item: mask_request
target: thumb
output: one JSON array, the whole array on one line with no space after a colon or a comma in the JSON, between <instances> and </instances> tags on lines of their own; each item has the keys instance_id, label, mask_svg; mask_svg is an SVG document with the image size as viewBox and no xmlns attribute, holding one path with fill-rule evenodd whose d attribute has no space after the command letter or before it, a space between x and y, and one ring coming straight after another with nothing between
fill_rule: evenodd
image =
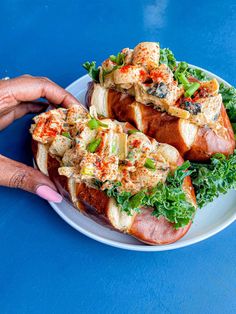
<instances>
[{"instance_id":1,"label":"thumb","mask_svg":"<svg viewBox=\"0 0 236 314\"><path fill-rule=\"evenodd\" d=\"M4 156L0 155L0 174L1 172L0 181L0 185L16 188L19 188L35 194L47 200L52 202L59 203L62 201L62 196L56 192L56 188L52 181L48 177L37 170L18 162L12 160Z\"/></svg>"}]
</instances>

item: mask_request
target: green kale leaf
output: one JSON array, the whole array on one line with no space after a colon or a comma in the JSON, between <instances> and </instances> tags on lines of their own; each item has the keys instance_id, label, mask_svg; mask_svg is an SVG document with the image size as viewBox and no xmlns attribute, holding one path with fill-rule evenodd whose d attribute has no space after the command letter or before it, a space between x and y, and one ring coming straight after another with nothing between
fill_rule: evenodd
<instances>
[{"instance_id":1,"label":"green kale leaf","mask_svg":"<svg viewBox=\"0 0 236 314\"><path fill-rule=\"evenodd\" d=\"M191 175L193 186L194 186L198 205L201 208L211 202L221 194L225 194L228 190L232 189L236 189L236 149L234 153L228 157L228 158L222 154L216 154L213 156L208 164L192 163L190 169L193 171Z\"/></svg>"},{"instance_id":2,"label":"green kale leaf","mask_svg":"<svg viewBox=\"0 0 236 314\"><path fill-rule=\"evenodd\" d=\"M233 87L227 87L222 83L220 84L219 93L221 93L224 105L227 111L227 113L231 122L236 122L236 89Z\"/></svg>"},{"instance_id":3,"label":"green kale leaf","mask_svg":"<svg viewBox=\"0 0 236 314\"><path fill-rule=\"evenodd\" d=\"M193 172L187 169L190 165L190 161L186 161L179 167L175 170L173 174L169 173L169 174L165 183L166 184L160 183L152 190L150 195L147 197L146 201L147 205L154 207L153 215L157 217L164 216L169 222L173 223L176 229L186 226L192 220L196 210L192 203L187 200L186 195L182 187L183 182L184 178L191 174Z\"/></svg>"},{"instance_id":4,"label":"green kale leaf","mask_svg":"<svg viewBox=\"0 0 236 314\"><path fill-rule=\"evenodd\" d=\"M108 196L111 197L115 198L115 199L117 203L120 207L122 211L125 211L128 215L132 215L132 210L139 211L139 207L138 209L136 205L137 204L136 202L132 203L132 194L129 192L124 191L120 192L119 188L121 185L121 183L120 182L116 182L110 189L106 189L105 191Z\"/></svg>"},{"instance_id":5,"label":"green kale leaf","mask_svg":"<svg viewBox=\"0 0 236 314\"><path fill-rule=\"evenodd\" d=\"M160 49L160 58L159 63L162 64L166 64L173 72L176 67L176 60L174 55L172 51L168 48L164 48Z\"/></svg>"},{"instance_id":6,"label":"green kale leaf","mask_svg":"<svg viewBox=\"0 0 236 314\"><path fill-rule=\"evenodd\" d=\"M187 199L182 186L184 178L193 172L187 169L190 165L189 161L186 161L183 165L177 168L174 172L169 174L165 183L158 183L157 186L149 191L143 190L134 195L129 192L121 192L118 188L122 185L119 183L114 184L112 188L105 190L105 191L109 197L114 197L121 210L125 211L128 215L132 215L132 211L140 212L140 207L145 206L150 206L154 208L152 215L156 217L164 216L168 221L172 223L176 229L183 227L189 223L193 219L196 209Z\"/></svg>"},{"instance_id":7,"label":"green kale leaf","mask_svg":"<svg viewBox=\"0 0 236 314\"><path fill-rule=\"evenodd\" d=\"M83 67L87 70L89 75L95 82L99 82L99 75L100 69L98 68L96 68L96 62L94 61L90 62L92 63L89 62L85 62L83 65Z\"/></svg>"},{"instance_id":8,"label":"green kale leaf","mask_svg":"<svg viewBox=\"0 0 236 314\"><path fill-rule=\"evenodd\" d=\"M200 81L205 81L209 80L209 79L206 74L202 70L198 69L194 69L189 67L188 63L184 62L179 62L177 66L177 64L176 59L172 51L168 48L163 48L161 49L160 50L160 59L159 63L162 64L166 64L171 69L174 74L175 79L178 80L178 78L181 73L185 75L187 77L191 76L199 80Z\"/></svg>"},{"instance_id":9,"label":"green kale leaf","mask_svg":"<svg viewBox=\"0 0 236 314\"><path fill-rule=\"evenodd\" d=\"M195 69L188 67L187 71L187 75L188 77L191 76L199 80L200 81L207 81L211 79L208 77L207 76L203 71L199 69Z\"/></svg>"}]
</instances>

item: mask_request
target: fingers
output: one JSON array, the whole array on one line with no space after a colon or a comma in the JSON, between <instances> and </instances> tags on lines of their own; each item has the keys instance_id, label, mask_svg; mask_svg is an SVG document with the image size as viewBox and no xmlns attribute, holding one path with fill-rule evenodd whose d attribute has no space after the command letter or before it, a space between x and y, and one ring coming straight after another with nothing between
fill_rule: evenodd
<instances>
[{"instance_id":1,"label":"fingers","mask_svg":"<svg viewBox=\"0 0 236 314\"><path fill-rule=\"evenodd\" d=\"M43 102L35 102L29 103L31 102L24 102L26 103L21 103L21 105L20 106L16 106L14 107L4 111L0 116L0 130L4 129L5 128L13 122L13 121L22 117L26 114L29 113L39 113L45 111L48 106L48 104Z\"/></svg>"},{"instance_id":2,"label":"fingers","mask_svg":"<svg viewBox=\"0 0 236 314\"><path fill-rule=\"evenodd\" d=\"M1 117L0 118L0 131L2 130L11 124L14 120L14 113L15 112L11 111L10 112L6 114Z\"/></svg>"},{"instance_id":3,"label":"fingers","mask_svg":"<svg viewBox=\"0 0 236 314\"><path fill-rule=\"evenodd\" d=\"M40 97L46 98L49 102L55 105L61 105L66 108L69 108L71 105L76 104L81 104L74 96L47 78L41 77L42 78L35 77L35 84L36 86L40 84L42 85L39 87L41 96Z\"/></svg>"},{"instance_id":4,"label":"fingers","mask_svg":"<svg viewBox=\"0 0 236 314\"><path fill-rule=\"evenodd\" d=\"M21 105L16 107L14 111L15 113L15 119L18 119L29 113L40 113L46 110L49 105L48 103L38 102L24 102L26 103L21 103Z\"/></svg>"},{"instance_id":5,"label":"fingers","mask_svg":"<svg viewBox=\"0 0 236 314\"><path fill-rule=\"evenodd\" d=\"M0 155L0 174L1 172L0 181L0 185L11 187L18 188L34 193L47 200L58 203L62 201L62 196L56 192L56 188L54 184L50 180L50 179L39 171L18 162L12 160Z\"/></svg>"},{"instance_id":6,"label":"fingers","mask_svg":"<svg viewBox=\"0 0 236 314\"><path fill-rule=\"evenodd\" d=\"M61 105L67 108L74 104L81 104L78 100L68 92L53 82L46 78L42 77L34 77L27 75L25 75L20 77L4 81L0 81L0 110L5 107L14 106L21 102L37 100L36 99L40 98L45 98L51 103L55 105Z\"/></svg>"}]
</instances>

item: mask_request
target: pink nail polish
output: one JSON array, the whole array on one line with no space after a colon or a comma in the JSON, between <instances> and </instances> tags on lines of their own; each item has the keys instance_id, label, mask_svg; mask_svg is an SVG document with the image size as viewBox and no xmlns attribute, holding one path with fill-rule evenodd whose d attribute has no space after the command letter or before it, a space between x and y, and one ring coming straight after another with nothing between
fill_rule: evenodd
<instances>
[{"instance_id":1,"label":"pink nail polish","mask_svg":"<svg viewBox=\"0 0 236 314\"><path fill-rule=\"evenodd\" d=\"M42 198L52 202L59 203L63 200L62 196L51 188L45 185L40 185L36 190L36 194Z\"/></svg>"}]
</instances>

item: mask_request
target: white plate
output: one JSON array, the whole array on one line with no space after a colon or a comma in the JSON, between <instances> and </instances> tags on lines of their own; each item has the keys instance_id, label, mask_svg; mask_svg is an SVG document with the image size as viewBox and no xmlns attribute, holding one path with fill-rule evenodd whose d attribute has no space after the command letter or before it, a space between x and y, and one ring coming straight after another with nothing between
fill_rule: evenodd
<instances>
[{"instance_id":1,"label":"white plate","mask_svg":"<svg viewBox=\"0 0 236 314\"><path fill-rule=\"evenodd\" d=\"M208 238L221 231L233 222L236 218L236 191L230 191L230 192L214 201L214 202L202 209L198 210L194 219L194 222L188 233L181 239L175 243L167 245L155 246L149 246L142 243L130 236L113 231L102 226L82 214L64 200L61 204L49 203L59 215L69 224L74 228L89 237L100 242L116 247L130 250L143 251L160 251L176 249L193 244ZM90 80L89 76L85 75L68 86L67 90L79 99L83 104L87 86L87 84ZM215 77L220 82L224 82L226 85L231 86L229 84L213 74L203 69L201 69L207 73L209 77Z\"/></svg>"}]
</instances>

